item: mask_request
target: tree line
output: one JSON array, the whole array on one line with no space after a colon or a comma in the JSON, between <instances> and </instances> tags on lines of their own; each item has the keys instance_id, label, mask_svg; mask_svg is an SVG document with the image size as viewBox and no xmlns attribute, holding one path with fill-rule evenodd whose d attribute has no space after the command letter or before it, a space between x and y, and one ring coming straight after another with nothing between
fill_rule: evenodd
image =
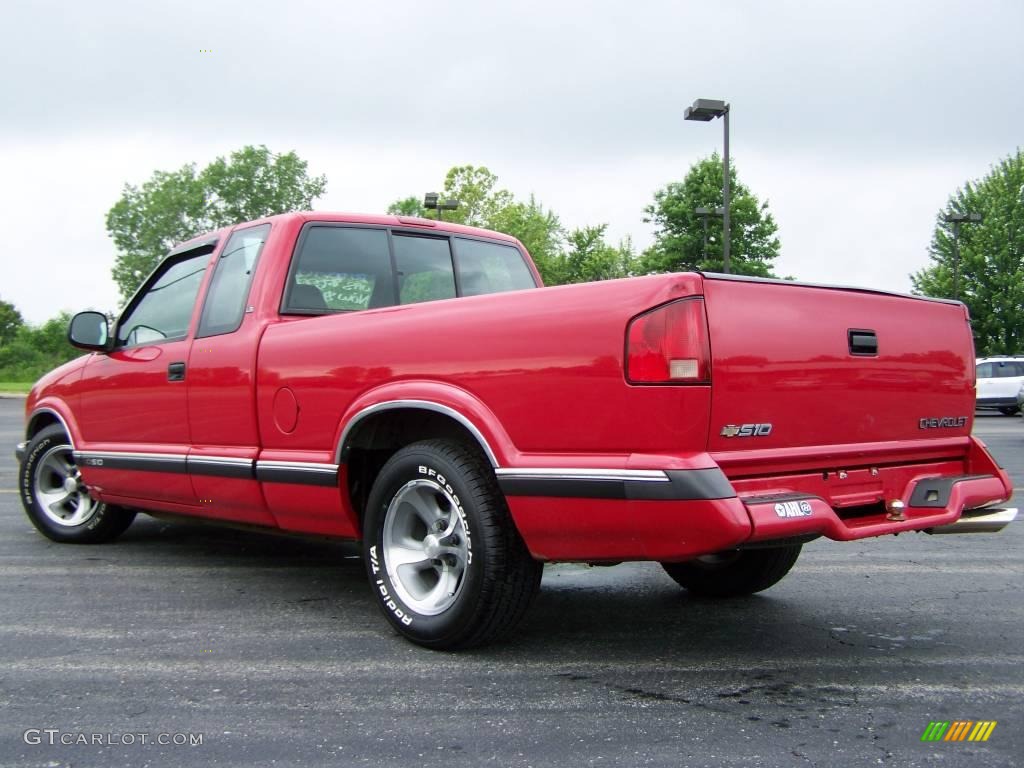
<instances>
[{"instance_id":1,"label":"tree line","mask_svg":"<svg viewBox=\"0 0 1024 768\"><path fill-rule=\"evenodd\" d=\"M39 326L32 326L26 323L21 314L12 303L0 299L0 382L28 383L34 381L47 371L77 356L80 352L67 342L67 331L70 315L62 312Z\"/></svg>"},{"instance_id":2,"label":"tree line","mask_svg":"<svg viewBox=\"0 0 1024 768\"><path fill-rule=\"evenodd\" d=\"M529 249L547 285L584 282L663 272L722 270L721 218L723 171L720 157L716 154L694 162L681 181L672 181L654 192L643 219L654 227L654 242L639 253L629 238L609 243L606 223L598 222L570 229L563 226L557 213L533 196L520 200L500 185L498 177L485 166L462 165L451 168L438 186L441 198L458 200L457 209L443 212L445 220L504 232L515 236ZM308 164L293 152L275 154L262 145L245 147L200 169L193 163L174 171L157 171L140 186L127 184L106 217L106 228L117 251L112 276L125 302L162 258L176 244L210 230L277 213L312 209L327 190L327 177L309 175ZM928 254L931 263L909 277L917 294L954 299L953 272L959 270L957 295L970 309L978 354L1024 352L1024 154L1020 149L994 166L989 174L956 190L938 215ZM16 307L0 299L0 381L28 381L76 354L65 339L67 316L62 314L37 327L26 325ZM741 182L734 162L731 168L731 270L737 273L771 278L780 249L776 223L768 205ZM388 213L435 218L438 212L424 208L422 195L411 193L388 206ZM956 244L948 213L980 213L982 221L962 227Z\"/></svg>"}]
</instances>

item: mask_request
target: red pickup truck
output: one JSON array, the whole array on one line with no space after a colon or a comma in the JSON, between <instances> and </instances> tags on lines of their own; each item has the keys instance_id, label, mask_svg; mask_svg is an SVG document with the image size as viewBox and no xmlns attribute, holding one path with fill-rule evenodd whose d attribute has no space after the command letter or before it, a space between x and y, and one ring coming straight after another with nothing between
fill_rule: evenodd
<instances>
[{"instance_id":1,"label":"red pickup truck","mask_svg":"<svg viewBox=\"0 0 1024 768\"><path fill-rule=\"evenodd\" d=\"M44 376L28 396L26 442L19 446L21 499L32 524L56 542L98 542L118 536L139 510L361 541L371 587L390 623L408 639L433 648L458 648L483 643L514 627L535 595L545 561L658 561L682 587L705 596L743 595L767 588L787 574L805 542L820 536L842 541L909 531L999 531L1017 512L995 507L1011 497L1012 482L972 432L975 358L964 305L879 292L706 274L673 274L546 288L521 243L499 233L414 218L296 213L243 224L194 239L171 251L111 327L100 313L82 312L73 318L68 338L89 353Z\"/></svg>"}]
</instances>

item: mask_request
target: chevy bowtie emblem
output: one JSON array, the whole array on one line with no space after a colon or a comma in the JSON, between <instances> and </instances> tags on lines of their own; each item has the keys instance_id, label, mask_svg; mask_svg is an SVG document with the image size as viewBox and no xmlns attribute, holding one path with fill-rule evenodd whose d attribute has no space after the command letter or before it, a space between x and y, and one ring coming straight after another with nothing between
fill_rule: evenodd
<instances>
[{"instance_id":1,"label":"chevy bowtie emblem","mask_svg":"<svg viewBox=\"0 0 1024 768\"><path fill-rule=\"evenodd\" d=\"M723 426L720 435L727 438L740 437L759 437L771 435L772 429L772 423L754 423L756 424L727 425Z\"/></svg>"}]
</instances>

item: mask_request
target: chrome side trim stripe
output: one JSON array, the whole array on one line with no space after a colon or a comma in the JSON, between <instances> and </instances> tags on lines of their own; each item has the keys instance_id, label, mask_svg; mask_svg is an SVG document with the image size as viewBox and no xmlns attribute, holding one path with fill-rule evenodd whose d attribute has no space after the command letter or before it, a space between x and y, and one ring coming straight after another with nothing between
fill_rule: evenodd
<instances>
[{"instance_id":1,"label":"chrome side trim stripe","mask_svg":"<svg viewBox=\"0 0 1024 768\"><path fill-rule=\"evenodd\" d=\"M338 464L284 461L279 461L259 460L257 463L257 469L292 469L300 471L321 472L335 473L340 468Z\"/></svg>"},{"instance_id":2,"label":"chrome side trim stripe","mask_svg":"<svg viewBox=\"0 0 1024 768\"><path fill-rule=\"evenodd\" d=\"M256 461L256 479L261 482L286 483L329 487L338 485L339 465L322 463L279 461Z\"/></svg>"},{"instance_id":3,"label":"chrome side trim stripe","mask_svg":"<svg viewBox=\"0 0 1024 768\"><path fill-rule=\"evenodd\" d=\"M548 468L496 469L499 486L507 496L526 496L556 498L576 498L679 501L729 499L737 495L720 468L685 470L603 470Z\"/></svg>"},{"instance_id":4,"label":"chrome side trim stripe","mask_svg":"<svg viewBox=\"0 0 1024 768\"><path fill-rule=\"evenodd\" d=\"M111 469L121 469L156 472L183 473L187 471L186 454L172 454L117 452L74 451L73 455L77 463L84 467Z\"/></svg>"},{"instance_id":5,"label":"chrome side trim stripe","mask_svg":"<svg viewBox=\"0 0 1024 768\"><path fill-rule=\"evenodd\" d=\"M143 460L154 459L178 462L183 462L187 459L187 454L168 453L157 453L106 451L74 451L74 457L87 457L107 459L134 459Z\"/></svg>"},{"instance_id":6,"label":"chrome side trim stripe","mask_svg":"<svg viewBox=\"0 0 1024 768\"><path fill-rule=\"evenodd\" d=\"M209 464L220 465L243 466L249 467L253 465L253 460L249 459L228 457L200 456L188 455L188 463L193 464Z\"/></svg>"},{"instance_id":7,"label":"chrome side trim stripe","mask_svg":"<svg viewBox=\"0 0 1024 768\"><path fill-rule=\"evenodd\" d=\"M339 465L326 463L287 461L259 461L235 457L205 456L192 456L184 454L99 451L75 451L73 455L79 464L87 468L179 473L240 479L254 479L260 482L289 483L303 485L334 486L338 481Z\"/></svg>"},{"instance_id":8,"label":"chrome side trim stripe","mask_svg":"<svg viewBox=\"0 0 1024 768\"><path fill-rule=\"evenodd\" d=\"M499 468L494 471L499 478L538 479L554 479L592 481L626 481L651 482L670 482L669 478L663 470L631 470L627 469L617 470L582 469L564 468Z\"/></svg>"},{"instance_id":9,"label":"chrome side trim stripe","mask_svg":"<svg viewBox=\"0 0 1024 768\"><path fill-rule=\"evenodd\" d=\"M192 475L214 476L243 479L254 479L255 475L254 468L254 460L230 457L202 456L195 456L189 455L187 459L188 470Z\"/></svg>"}]
</instances>

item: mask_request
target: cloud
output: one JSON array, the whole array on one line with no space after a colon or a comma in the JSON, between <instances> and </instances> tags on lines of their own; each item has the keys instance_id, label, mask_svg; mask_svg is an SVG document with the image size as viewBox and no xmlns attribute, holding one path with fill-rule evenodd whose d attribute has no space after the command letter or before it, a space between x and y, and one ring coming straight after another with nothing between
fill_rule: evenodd
<instances>
[{"instance_id":1,"label":"cloud","mask_svg":"<svg viewBox=\"0 0 1024 768\"><path fill-rule=\"evenodd\" d=\"M681 111L696 97L725 98L732 104L732 148L742 178L775 212L784 249L778 271L806 278L907 288L906 272L922 267L935 214L955 188L1016 148L1024 118L1024 58L1018 53L1024 6L1016 2L688 2L475 2L356 4L238 2L96 3L19 2L4 10L8 35L0 54L0 204L16 226L15 249L4 256L1 294L38 322L60 309L117 303L108 275L113 253L102 222L125 182L140 183L156 170L204 162L248 143L265 143L277 152L294 149L330 181L323 208L380 211L395 198L437 187L449 165L486 164L518 195L533 193L571 226L607 222L613 238L632 236L641 247L651 240L641 213L654 191L721 146L721 124L684 123ZM25 256L54 267L43 282Z\"/></svg>"}]
</instances>

